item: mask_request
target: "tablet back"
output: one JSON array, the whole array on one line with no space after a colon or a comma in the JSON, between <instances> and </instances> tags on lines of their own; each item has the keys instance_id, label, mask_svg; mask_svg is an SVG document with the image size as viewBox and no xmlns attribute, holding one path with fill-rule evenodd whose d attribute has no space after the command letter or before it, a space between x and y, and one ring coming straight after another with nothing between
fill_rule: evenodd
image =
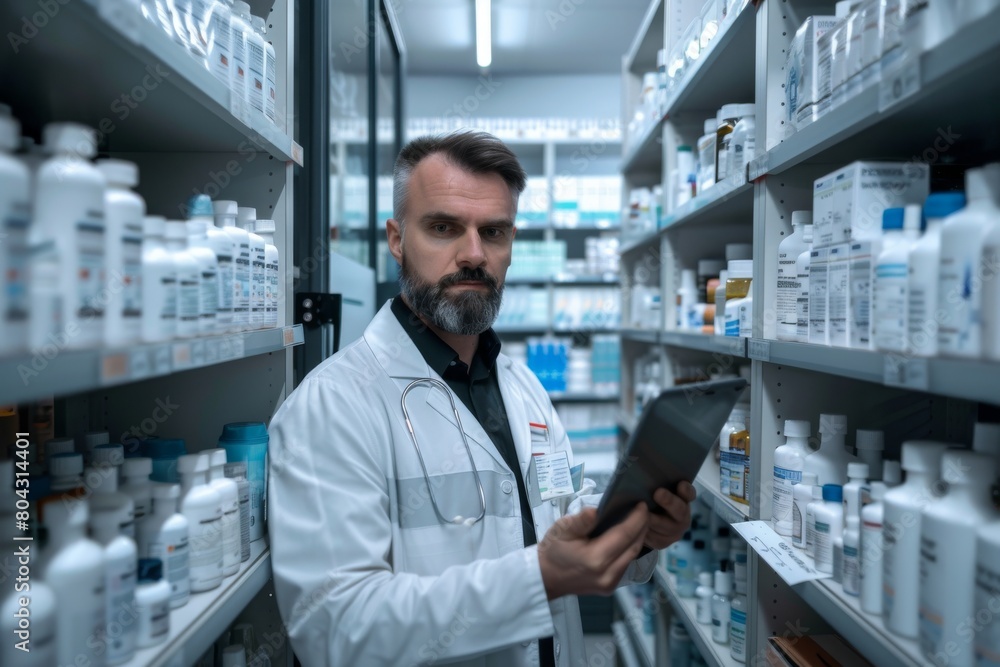
<instances>
[{"instance_id":1,"label":"tablet back","mask_svg":"<svg viewBox=\"0 0 1000 667\"><path fill-rule=\"evenodd\" d=\"M693 481L718 437L720 431L746 387L746 382L742 377L682 385L666 389L644 409L598 507L599 524L590 536L595 537L623 519L639 501L645 501L652 511L659 510L652 496L656 489L663 487L673 491L681 480Z\"/></svg>"}]
</instances>

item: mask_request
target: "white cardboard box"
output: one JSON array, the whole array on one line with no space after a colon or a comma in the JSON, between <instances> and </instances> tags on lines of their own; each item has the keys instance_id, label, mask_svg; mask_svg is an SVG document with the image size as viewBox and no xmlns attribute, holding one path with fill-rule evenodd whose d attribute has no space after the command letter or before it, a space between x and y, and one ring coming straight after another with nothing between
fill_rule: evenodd
<instances>
[{"instance_id":1,"label":"white cardboard box","mask_svg":"<svg viewBox=\"0 0 1000 667\"><path fill-rule=\"evenodd\" d=\"M827 302L829 277L828 272L828 266L829 248L813 248L810 253L809 293L809 327L808 342L814 344L829 345L828 313Z\"/></svg>"},{"instance_id":2,"label":"white cardboard box","mask_svg":"<svg viewBox=\"0 0 1000 667\"><path fill-rule=\"evenodd\" d=\"M818 93L817 76L818 71L817 44L819 37L838 23L835 16L809 16L796 32L789 49L786 65L786 134L815 120L815 105Z\"/></svg>"},{"instance_id":3,"label":"white cardboard box","mask_svg":"<svg viewBox=\"0 0 1000 667\"><path fill-rule=\"evenodd\" d=\"M850 342L849 335L849 293L850 243L841 243L830 247L828 258L827 335L829 346L848 347Z\"/></svg>"}]
</instances>

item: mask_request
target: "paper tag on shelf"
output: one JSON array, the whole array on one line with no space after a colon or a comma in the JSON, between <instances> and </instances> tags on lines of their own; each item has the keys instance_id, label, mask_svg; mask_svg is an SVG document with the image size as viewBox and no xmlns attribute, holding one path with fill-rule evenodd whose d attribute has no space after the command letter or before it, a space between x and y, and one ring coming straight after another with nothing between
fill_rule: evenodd
<instances>
[{"instance_id":1,"label":"paper tag on shelf","mask_svg":"<svg viewBox=\"0 0 1000 667\"><path fill-rule=\"evenodd\" d=\"M283 328L283 345L287 347L294 344L295 340L295 336L294 327L288 326Z\"/></svg>"},{"instance_id":2,"label":"paper tag on shelf","mask_svg":"<svg viewBox=\"0 0 1000 667\"><path fill-rule=\"evenodd\" d=\"M129 361L128 354L124 352L117 352L103 355L101 361L100 373L101 377L101 383L104 384L115 382L128 378L129 374Z\"/></svg>"},{"instance_id":3,"label":"paper tag on shelf","mask_svg":"<svg viewBox=\"0 0 1000 667\"><path fill-rule=\"evenodd\" d=\"M142 19L142 13L139 0L99 0L98 7L98 12L101 18L133 43L139 43L140 23Z\"/></svg>"},{"instance_id":4,"label":"paper tag on shelf","mask_svg":"<svg viewBox=\"0 0 1000 667\"><path fill-rule=\"evenodd\" d=\"M172 351L170 345L161 345L153 349L153 372L158 375L164 375L171 373L171 363Z\"/></svg>"},{"instance_id":5,"label":"paper tag on shelf","mask_svg":"<svg viewBox=\"0 0 1000 667\"><path fill-rule=\"evenodd\" d=\"M770 360L769 353L770 341L767 340L751 338L748 342L748 356L750 359L764 362L768 362Z\"/></svg>"},{"instance_id":6,"label":"paper tag on shelf","mask_svg":"<svg viewBox=\"0 0 1000 667\"><path fill-rule=\"evenodd\" d=\"M245 357L245 339L243 335L237 335L232 338L233 358L238 359Z\"/></svg>"},{"instance_id":7,"label":"paper tag on shelf","mask_svg":"<svg viewBox=\"0 0 1000 667\"><path fill-rule=\"evenodd\" d=\"M294 162L300 166L304 166L304 154L302 146L293 140L291 143L291 157Z\"/></svg>"},{"instance_id":8,"label":"paper tag on shelf","mask_svg":"<svg viewBox=\"0 0 1000 667\"><path fill-rule=\"evenodd\" d=\"M886 353L884 359L884 384L888 386L925 391L929 389L929 360L921 357L908 357L894 353Z\"/></svg>"},{"instance_id":9,"label":"paper tag on shelf","mask_svg":"<svg viewBox=\"0 0 1000 667\"><path fill-rule=\"evenodd\" d=\"M208 365L214 364L218 362L220 358L220 339L216 338L212 338L205 341L205 364Z\"/></svg>"},{"instance_id":10,"label":"paper tag on shelf","mask_svg":"<svg viewBox=\"0 0 1000 667\"><path fill-rule=\"evenodd\" d=\"M202 340L197 340L191 342L191 365L194 367L199 367L205 365L206 351L206 341Z\"/></svg>"},{"instance_id":11,"label":"paper tag on shelf","mask_svg":"<svg viewBox=\"0 0 1000 667\"><path fill-rule=\"evenodd\" d=\"M920 57L909 57L887 72L883 71L881 80L879 84L878 99L879 112L883 112L901 101L918 92L921 85Z\"/></svg>"},{"instance_id":12,"label":"paper tag on shelf","mask_svg":"<svg viewBox=\"0 0 1000 667\"><path fill-rule=\"evenodd\" d=\"M731 525L744 539L771 567L789 586L807 581L831 577L831 574L820 572L813 567L811 558L798 550L772 529L767 521L751 521Z\"/></svg>"},{"instance_id":13,"label":"paper tag on shelf","mask_svg":"<svg viewBox=\"0 0 1000 667\"><path fill-rule=\"evenodd\" d=\"M769 153L765 152L752 160L749 165L749 179L753 181L767 174L769 167Z\"/></svg>"},{"instance_id":14,"label":"paper tag on shelf","mask_svg":"<svg viewBox=\"0 0 1000 667\"><path fill-rule=\"evenodd\" d=\"M172 365L175 370L180 370L188 368L192 366L192 344L189 342L175 343L172 347Z\"/></svg>"},{"instance_id":15,"label":"paper tag on shelf","mask_svg":"<svg viewBox=\"0 0 1000 667\"><path fill-rule=\"evenodd\" d=\"M135 380L143 379L151 375L152 371L152 366L149 348L140 348L130 352L129 361L129 365L130 379Z\"/></svg>"}]
</instances>

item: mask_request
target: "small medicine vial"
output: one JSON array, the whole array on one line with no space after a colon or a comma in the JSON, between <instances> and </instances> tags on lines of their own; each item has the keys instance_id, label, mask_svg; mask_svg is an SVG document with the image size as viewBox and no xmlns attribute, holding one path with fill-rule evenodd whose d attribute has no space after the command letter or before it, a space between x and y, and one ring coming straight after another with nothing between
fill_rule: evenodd
<instances>
[{"instance_id":1,"label":"small medicine vial","mask_svg":"<svg viewBox=\"0 0 1000 667\"><path fill-rule=\"evenodd\" d=\"M141 558L138 562L138 585L135 592L136 612L138 616L138 627L136 645L140 648L148 648L162 643L168 638L170 631L171 587L162 577L162 562L158 559Z\"/></svg>"}]
</instances>

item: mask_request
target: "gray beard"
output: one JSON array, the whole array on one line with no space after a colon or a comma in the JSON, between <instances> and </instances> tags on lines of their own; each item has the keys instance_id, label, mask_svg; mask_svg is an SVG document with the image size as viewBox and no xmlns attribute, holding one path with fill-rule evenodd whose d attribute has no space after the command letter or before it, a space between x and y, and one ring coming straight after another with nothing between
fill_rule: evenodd
<instances>
[{"instance_id":1,"label":"gray beard","mask_svg":"<svg viewBox=\"0 0 1000 667\"><path fill-rule=\"evenodd\" d=\"M404 256L400 271L399 283L402 296L414 312L442 330L455 335L478 335L489 329L497 318L502 300L503 286L497 286L497 280L481 269L461 271L444 277L436 284L423 283L410 271ZM486 294L474 291L466 291L454 296L444 291L448 286L466 280L483 280L490 288Z\"/></svg>"}]
</instances>

